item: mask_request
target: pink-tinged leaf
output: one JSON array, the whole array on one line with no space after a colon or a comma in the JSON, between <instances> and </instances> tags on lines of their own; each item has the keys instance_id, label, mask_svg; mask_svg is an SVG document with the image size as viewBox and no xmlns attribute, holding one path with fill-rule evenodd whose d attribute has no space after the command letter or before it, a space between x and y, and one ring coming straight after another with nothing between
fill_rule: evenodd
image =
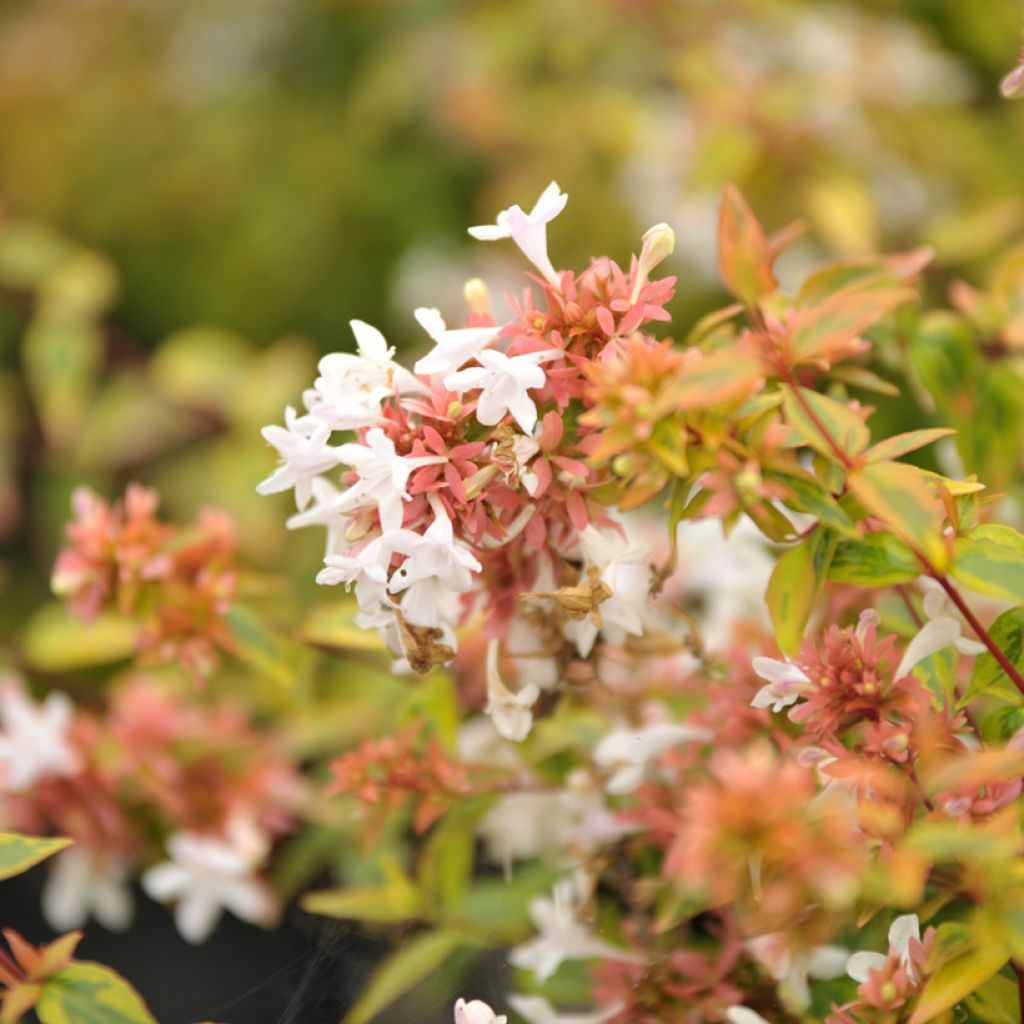
<instances>
[{"instance_id":1,"label":"pink-tinged leaf","mask_svg":"<svg viewBox=\"0 0 1024 1024\"><path fill-rule=\"evenodd\" d=\"M778 283L773 270L773 250L761 225L738 189L730 184L723 190L718 228L719 264L722 278L729 291L748 306L753 306L777 289Z\"/></svg>"},{"instance_id":2,"label":"pink-tinged leaf","mask_svg":"<svg viewBox=\"0 0 1024 1024\"><path fill-rule=\"evenodd\" d=\"M864 454L865 461L872 462L894 459L956 433L952 428L928 428L902 433L886 439L868 449Z\"/></svg>"},{"instance_id":3,"label":"pink-tinged leaf","mask_svg":"<svg viewBox=\"0 0 1024 1024\"><path fill-rule=\"evenodd\" d=\"M896 307L915 298L916 291L901 286L867 290L855 289L835 294L813 308L801 311L796 320L790 341L796 362L808 362L825 361L853 354L853 345L863 332Z\"/></svg>"},{"instance_id":4,"label":"pink-tinged leaf","mask_svg":"<svg viewBox=\"0 0 1024 1024\"><path fill-rule=\"evenodd\" d=\"M672 400L684 409L699 409L744 399L754 391L763 376L760 364L753 356L734 351L720 350L685 368L679 376L671 385Z\"/></svg>"}]
</instances>

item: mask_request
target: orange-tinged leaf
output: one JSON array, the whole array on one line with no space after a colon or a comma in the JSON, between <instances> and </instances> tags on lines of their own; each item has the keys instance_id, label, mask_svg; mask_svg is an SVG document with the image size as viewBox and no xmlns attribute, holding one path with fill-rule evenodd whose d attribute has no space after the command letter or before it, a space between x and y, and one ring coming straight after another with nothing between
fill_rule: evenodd
<instances>
[{"instance_id":1,"label":"orange-tinged leaf","mask_svg":"<svg viewBox=\"0 0 1024 1024\"><path fill-rule=\"evenodd\" d=\"M809 389L783 386L785 417L807 444L830 459L836 459L833 443L851 460L866 449L870 441L869 430L859 415L845 405Z\"/></svg>"},{"instance_id":2,"label":"orange-tinged leaf","mask_svg":"<svg viewBox=\"0 0 1024 1024\"><path fill-rule=\"evenodd\" d=\"M895 435L874 445L864 453L865 459L870 462L894 459L956 433L955 429L947 428L930 428L911 431Z\"/></svg>"},{"instance_id":3,"label":"orange-tinged leaf","mask_svg":"<svg viewBox=\"0 0 1024 1024\"><path fill-rule=\"evenodd\" d=\"M673 401L684 409L699 409L747 398L763 375L760 364L752 355L724 350L715 352L683 369L670 391Z\"/></svg>"},{"instance_id":4,"label":"orange-tinged leaf","mask_svg":"<svg viewBox=\"0 0 1024 1024\"><path fill-rule=\"evenodd\" d=\"M754 306L762 298L774 292L778 285L773 268L774 250L763 229L739 190L730 183L722 192L718 232L720 273L728 290L748 306Z\"/></svg>"},{"instance_id":5,"label":"orange-tinged leaf","mask_svg":"<svg viewBox=\"0 0 1024 1024\"><path fill-rule=\"evenodd\" d=\"M923 781L931 794L948 790L972 789L993 783L1018 779L1024 775L1024 753L1009 749L989 749L947 759L932 770L922 770Z\"/></svg>"},{"instance_id":6,"label":"orange-tinged leaf","mask_svg":"<svg viewBox=\"0 0 1024 1024\"><path fill-rule=\"evenodd\" d=\"M827 361L848 354L851 343L889 311L916 297L916 291L902 287L889 287L880 289L856 289L836 293L813 308L801 311L791 336L791 345L797 362Z\"/></svg>"},{"instance_id":7,"label":"orange-tinged leaf","mask_svg":"<svg viewBox=\"0 0 1024 1024\"><path fill-rule=\"evenodd\" d=\"M851 473L848 479L850 490L870 514L883 522L901 539L926 558L932 567L943 571L948 561L948 551L942 536L943 522L942 506L932 488L919 471L911 465L887 461L868 464Z\"/></svg>"}]
</instances>

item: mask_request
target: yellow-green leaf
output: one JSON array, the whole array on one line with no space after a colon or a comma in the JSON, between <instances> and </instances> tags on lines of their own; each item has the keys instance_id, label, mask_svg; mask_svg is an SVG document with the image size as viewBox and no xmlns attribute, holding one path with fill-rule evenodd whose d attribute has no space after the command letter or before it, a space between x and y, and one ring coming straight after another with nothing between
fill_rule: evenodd
<instances>
[{"instance_id":1,"label":"yellow-green leaf","mask_svg":"<svg viewBox=\"0 0 1024 1024\"><path fill-rule=\"evenodd\" d=\"M819 541L817 534L813 534L809 539L786 551L775 566L768 584L766 599L777 641L783 653L792 654L799 648L823 571L827 571L827 564L816 564L815 552ZM830 561L832 545L824 544L824 562Z\"/></svg>"},{"instance_id":2,"label":"yellow-green leaf","mask_svg":"<svg viewBox=\"0 0 1024 1024\"><path fill-rule=\"evenodd\" d=\"M951 572L956 579L976 592L1024 604L1024 537L1007 527L996 530L990 527L978 527L959 537L955 545L955 556Z\"/></svg>"},{"instance_id":3,"label":"yellow-green leaf","mask_svg":"<svg viewBox=\"0 0 1024 1024\"><path fill-rule=\"evenodd\" d=\"M836 446L851 460L867 448L870 442L870 434L863 420L845 405L809 389L783 386L784 407L787 420L804 442L829 459L836 459Z\"/></svg>"},{"instance_id":4,"label":"yellow-green leaf","mask_svg":"<svg viewBox=\"0 0 1024 1024\"><path fill-rule=\"evenodd\" d=\"M931 428L912 431L895 435L874 445L864 453L867 460L873 462L894 459L956 433L954 429L944 428Z\"/></svg>"},{"instance_id":5,"label":"yellow-green leaf","mask_svg":"<svg viewBox=\"0 0 1024 1024\"><path fill-rule=\"evenodd\" d=\"M7 832L0 832L0 880L10 878L28 870L37 864L71 845L73 840L59 837L37 837Z\"/></svg>"},{"instance_id":6,"label":"yellow-green leaf","mask_svg":"<svg viewBox=\"0 0 1024 1024\"><path fill-rule=\"evenodd\" d=\"M925 1024L956 1005L981 986L1002 968L1009 958L1009 951L1003 942L989 940L979 947L946 963L928 980L910 1017L909 1024Z\"/></svg>"},{"instance_id":7,"label":"yellow-green leaf","mask_svg":"<svg viewBox=\"0 0 1024 1024\"><path fill-rule=\"evenodd\" d=\"M132 656L139 630L138 624L114 612L103 612L87 623L73 616L63 604L55 602L44 606L32 616L22 635L22 653L29 666L34 670L45 673L59 673L122 661Z\"/></svg>"},{"instance_id":8,"label":"yellow-green leaf","mask_svg":"<svg viewBox=\"0 0 1024 1024\"><path fill-rule=\"evenodd\" d=\"M940 570L945 568L948 560L947 549L942 534L944 517L941 504L933 490L915 467L905 464L885 461L867 465L850 474L849 481L850 490L870 514L883 522L901 539L927 559L930 565Z\"/></svg>"},{"instance_id":9,"label":"yellow-green leaf","mask_svg":"<svg viewBox=\"0 0 1024 1024\"><path fill-rule=\"evenodd\" d=\"M419 935L407 942L378 968L354 1005L343 1020L343 1024L366 1024L376 1018L379 1013L424 980L445 962L467 940L460 933L448 930L436 930Z\"/></svg>"},{"instance_id":10,"label":"yellow-green leaf","mask_svg":"<svg viewBox=\"0 0 1024 1024\"><path fill-rule=\"evenodd\" d=\"M112 970L98 963L78 962L70 965L46 983L36 1008L36 1012L42 1024L157 1024L137 990Z\"/></svg>"},{"instance_id":11,"label":"yellow-green leaf","mask_svg":"<svg viewBox=\"0 0 1024 1024\"><path fill-rule=\"evenodd\" d=\"M907 545L891 534L880 533L867 535L859 540L839 540L828 571L828 578L835 582L867 587L878 587L891 586L911 581L919 576L921 571L920 565Z\"/></svg>"}]
</instances>

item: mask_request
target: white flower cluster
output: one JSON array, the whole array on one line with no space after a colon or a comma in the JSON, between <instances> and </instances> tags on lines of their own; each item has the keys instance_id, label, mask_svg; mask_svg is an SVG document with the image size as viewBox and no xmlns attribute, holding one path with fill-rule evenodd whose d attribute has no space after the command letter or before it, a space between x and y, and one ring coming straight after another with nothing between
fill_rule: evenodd
<instances>
[{"instance_id":1,"label":"white flower cluster","mask_svg":"<svg viewBox=\"0 0 1024 1024\"><path fill-rule=\"evenodd\" d=\"M257 489L264 495L294 489L297 511L288 521L289 529L317 525L327 529L325 565L317 582L354 588L361 626L379 628L396 656L407 655L408 626L438 631L439 643L457 650L454 628L459 616L459 597L471 588L473 574L482 569L472 550L456 536L449 513L436 497L429 498L431 518L414 531L404 526L410 477L419 468L448 462L442 454L400 454L386 429L385 400L429 399L433 377L458 396L473 391L476 422L491 427L510 415L529 442L539 415L530 391L546 385L542 364L556 355L551 351L509 356L498 347L502 325L449 329L438 309L416 309L415 317L434 342L434 348L415 364L415 374L394 361L394 350L377 329L357 319L351 322L358 352L328 354L319 363L319 377L303 396L304 414L288 407L284 426L267 426L262 435L279 453L280 465ZM547 254L546 226L566 205L567 196L552 182L529 214L515 205L499 214L496 224L469 229L478 239L512 238L550 282L559 280ZM358 432L356 439L334 444L337 432ZM350 482L343 490L337 485L344 466Z\"/></svg>"}]
</instances>

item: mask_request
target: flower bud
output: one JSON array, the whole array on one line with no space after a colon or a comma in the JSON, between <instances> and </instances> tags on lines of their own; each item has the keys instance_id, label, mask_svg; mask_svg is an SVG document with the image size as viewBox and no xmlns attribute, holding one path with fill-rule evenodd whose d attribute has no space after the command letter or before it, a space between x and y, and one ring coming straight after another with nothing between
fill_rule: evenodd
<instances>
[{"instance_id":1,"label":"flower bud","mask_svg":"<svg viewBox=\"0 0 1024 1024\"><path fill-rule=\"evenodd\" d=\"M636 280L630 298L630 302L636 302L642 289L647 282L650 272L673 253L675 245L675 235L673 230L667 223L659 223L648 229L642 237L643 244L638 263Z\"/></svg>"},{"instance_id":2,"label":"flower bud","mask_svg":"<svg viewBox=\"0 0 1024 1024\"><path fill-rule=\"evenodd\" d=\"M455 1024L503 1024L507 1019L505 1015L497 1015L488 1004L480 1000L475 1000L468 1002L461 998L455 1003L454 1012L454 1018Z\"/></svg>"},{"instance_id":3,"label":"flower bud","mask_svg":"<svg viewBox=\"0 0 1024 1024\"><path fill-rule=\"evenodd\" d=\"M464 298L472 313L480 315L490 315L489 291L485 282L480 277L474 277L465 282L463 294Z\"/></svg>"}]
</instances>

